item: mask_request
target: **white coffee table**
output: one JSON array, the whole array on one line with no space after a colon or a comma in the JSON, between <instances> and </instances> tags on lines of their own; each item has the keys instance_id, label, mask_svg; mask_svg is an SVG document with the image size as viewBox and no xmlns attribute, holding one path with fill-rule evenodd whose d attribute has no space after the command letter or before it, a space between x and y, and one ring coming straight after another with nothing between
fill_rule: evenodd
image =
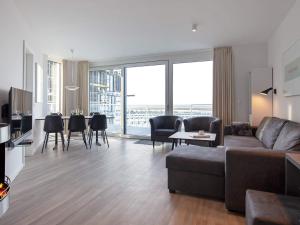
<instances>
[{"instance_id":1,"label":"white coffee table","mask_svg":"<svg viewBox=\"0 0 300 225\"><path fill-rule=\"evenodd\" d=\"M205 135L209 135L209 137L198 138L193 136L199 134L196 132L177 132L175 133L168 138L173 139L172 148L173 151L175 144L177 145L178 139L179 141L184 140L202 141L204 141L208 142L209 146L212 146L212 144L215 140L216 138L216 134L214 133L207 133L206 131Z\"/></svg>"}]
</instances>

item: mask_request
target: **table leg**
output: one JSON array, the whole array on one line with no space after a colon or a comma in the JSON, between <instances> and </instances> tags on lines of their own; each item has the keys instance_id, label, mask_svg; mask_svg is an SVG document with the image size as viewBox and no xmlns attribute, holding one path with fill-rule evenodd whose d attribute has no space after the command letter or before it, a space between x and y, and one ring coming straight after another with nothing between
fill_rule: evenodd
<instances>
[{"instance_id":1,"label":"table leg","mask_svg":"<svg viewBox=\"0 0 300 225\"><path fill-rule=\"evenodd\" d=\"M172 146L172 150L174 150L175 143L175 139L173 139Z\"/></svg>"}]
</instances>

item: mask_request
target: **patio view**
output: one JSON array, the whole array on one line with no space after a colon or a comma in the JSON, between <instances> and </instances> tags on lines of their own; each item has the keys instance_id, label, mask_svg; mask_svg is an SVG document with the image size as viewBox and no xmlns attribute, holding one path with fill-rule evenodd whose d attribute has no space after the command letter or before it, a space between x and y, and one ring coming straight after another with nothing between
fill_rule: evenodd
<instances>
[{"instance_id":1,"label":"patio view","mask_svg":"<svg viewBox=\"0 0 300 225\"><path fill-rule=\"evenodd\" d=\"M106 114L108 118L109 133L123 133L131 135L144 136L150 135L150 129L149 118L173 112L174 115L178 115L184 118L199 116L212 116L212 61L206 61L204 62L180 63L173 65L173 85L171 88L169 80L166 76L166 69L167 65L162 62L155 65L150 65L127 67L124 69L125 79L121 69L99 69L91 70L89 76L89 108L90 112L100 112ZM171 89L173 90L173 99L167 99L165 93ZM173 107L170 106L173 101Z\"/></svg>"}]
</instances>

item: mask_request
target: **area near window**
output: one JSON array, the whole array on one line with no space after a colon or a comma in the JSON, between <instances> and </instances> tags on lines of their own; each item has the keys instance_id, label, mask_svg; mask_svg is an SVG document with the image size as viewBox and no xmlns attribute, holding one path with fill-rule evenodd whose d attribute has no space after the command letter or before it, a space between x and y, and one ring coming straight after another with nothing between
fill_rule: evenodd
<instances>
[{"instance_id":1,"label":"area near window","mask_svg":"<svg viewBox=\"0 0 300 225\"><path fill-rule=\"evenodd\" d=\"M185 118L199 116L212 116L212 111L213 75L213 61L205 61L203 62L181 63L173 65L173 114Z\"/></svg>"},{"instance_id":2,"label":"area near window","mask_svg":"<svg viewBox=\"0 0 300 225\"><path fill-rule=\"evenodd\" d=\"M89 109L90 113L95 112L99 112L103 114L106 114L108 122L108 131L111 133L122 133L122 127L121 123L122 119L121 117L123 104L122 105L123 100L122 81L121 69L108 69L106 70L97 70L89 72Z\"/></svg>"},{"instance_id":3,"label":"area near window","mask_svg":"<svg viewBox=\"0 0 300 225\"><path fill-rule=\"evenodd\" d=\"M55 113L60 112L60 101L61 75L61 71L62 71L61 67L61 63L60 63L48 60L48 79L47 86L48 84L47 91L47 96L48 94L47 101L47 106L48 113Z\"/></svg>"}]
</instances>

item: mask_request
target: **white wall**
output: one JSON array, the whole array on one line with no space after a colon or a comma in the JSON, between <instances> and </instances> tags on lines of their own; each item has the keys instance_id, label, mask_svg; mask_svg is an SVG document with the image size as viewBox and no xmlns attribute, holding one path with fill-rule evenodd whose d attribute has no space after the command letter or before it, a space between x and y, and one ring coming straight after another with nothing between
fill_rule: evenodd
<instances>
[{"instance_id":1,"label":"white wall","mask_svg":"<svg viewBox=\"0 0 300 225\"><path fill-rule=\"evenodd\" d=\"M23 88L23 39L26 42L34 54L34 62L39 62L42 66L42 56L37 49L34 39L29 35L31 34L19 13L13 1L11 0L0 1L0 106L3 104L8 102L8 92L10 87ZM19 173L23 166L23 160L21 160L24 156L23 150L17 149L11 149L6 151L6 165L7 171L5 172L13 178ZM34 112L40 111L36 107L34 104Z\"/></svg>"},{"instance_id":2,"label":"white wall","mask_svg":"<svg viewBox=\"0 0 300 225\"><path fill-rule=\"evenodd\" d=\"M267 44L252 44L254 45L249 45L233 46L233 59L235 91L235 100L234 98L235 106L235 119L233 120L240 121L249 121L250 105L249 87L250 81L250 73L253 69L258 68L263 68L267 67Z\"/></svg>"},{"instance_id":3,"label":"white wall","mask_svg":"<svg viewBox=\"0 0 300 225\"><path fill-rule=\"evenodd\" d=\"M274 96L274 115L279 117L288 119L300 122L300 96L286 97L283 96L283 64L282 60L283 54L286 50L298 40L300 39L300 31L299 27L300 15L300 1L298 0L290 10L286 17L279 26L270 39L268 45L268 64L274 68L274 85L277 90L277 95Z\"/></svg>"}]
</instances>

